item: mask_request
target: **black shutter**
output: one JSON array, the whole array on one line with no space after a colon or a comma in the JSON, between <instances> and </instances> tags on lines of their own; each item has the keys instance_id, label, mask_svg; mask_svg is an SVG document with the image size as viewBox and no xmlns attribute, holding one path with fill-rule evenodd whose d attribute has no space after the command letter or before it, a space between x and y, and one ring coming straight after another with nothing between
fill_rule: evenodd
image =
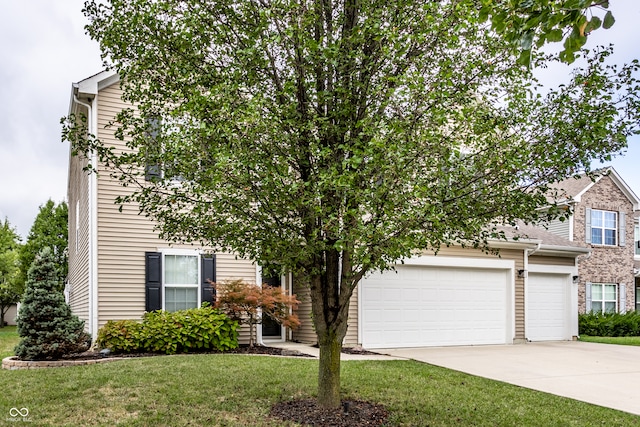
<instances>
[{"instance_id":1,"label":"black shutter","mask_svg":"<svg viewBox=\"0 0 640 427\"><path fill-rule=\"evenodd\" d=\"M213 305L215 302L215 290L213 285L211 282L216 282L216 274L215 255L202 255L201 260L201 302L208 302Z\"/></svg>"},{"instance_id":2,"label":"black shutter","mask_svg":"<svg viewBox=\"0 0 640 427\"><path fill-rule=\"evenodd\" d=\"M162 309L162 254L159 252L145 252L145 291L146 301L145 310L149 312Z\"/></svg>"}]
</instances>

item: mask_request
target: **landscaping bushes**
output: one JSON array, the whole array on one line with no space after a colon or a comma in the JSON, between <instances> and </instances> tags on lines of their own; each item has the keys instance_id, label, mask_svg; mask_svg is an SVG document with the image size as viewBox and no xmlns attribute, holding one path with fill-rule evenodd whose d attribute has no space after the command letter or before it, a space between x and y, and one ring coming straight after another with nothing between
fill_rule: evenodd
<instances>
[{"instance_id":1,"label":"landscaping bushes","mask_svg":"<svg viewBox=\"0 0 640 427\"><path fill-rule=\"evenodd\" d=\"M157 311L145 313L141 323L132 320L110 321L98 332L97 343L101 348L108 348L115 353L128 353L147 352L171 354L215 350L220 351L230 350L238 347L238 323L208 305L201 308L185 310L175 312Z\"/></svg>"},{"instance_id":2,"label":"landscaping bushes","mask_svg":"<svg viewBox=\"0 0 640 427\"><path fill-rule=\"evenodd\" d=\"M640 313L635 311L631 311L624 314L616 313L588 313L579 315L579 335L612 337L640 336Z\"/></svg>"}]
</instances>

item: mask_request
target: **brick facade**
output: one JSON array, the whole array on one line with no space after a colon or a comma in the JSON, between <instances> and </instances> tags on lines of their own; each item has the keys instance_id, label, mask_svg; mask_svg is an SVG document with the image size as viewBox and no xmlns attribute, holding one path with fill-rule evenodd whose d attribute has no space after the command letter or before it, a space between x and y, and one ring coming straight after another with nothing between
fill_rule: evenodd
<instances>
[{"instance_id":1,"label":"brick facade","mask_svg":"<svg viewBox=\"0 0 640 427\"><path fill-rule=\"evenodd\" d=\"M626 311L635 310L634 247L634 217L633 204L613 181L610 176L604 176L594 185L582 195L580 202L576 205L573 218L574 224L573 241L585 243L585 213L587 208L625 213L625 228L626 246L609 246L585 244L593 249L590 256L578 258L579 278L580 276L578 303L579 313L584 313L586 309L585 295L587 282L596 283L624 283L626 287ZM620 299L618 294L618 304L620 304Z\"/></svg>"}]
</instances>

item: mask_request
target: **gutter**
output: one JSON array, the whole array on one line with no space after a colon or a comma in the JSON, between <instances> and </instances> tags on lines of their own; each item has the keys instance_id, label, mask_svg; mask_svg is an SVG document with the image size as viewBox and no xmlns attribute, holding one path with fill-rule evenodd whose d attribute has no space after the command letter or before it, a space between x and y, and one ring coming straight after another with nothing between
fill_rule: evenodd
<instances>
[{"instance_id":1,"label":"gutter","mask_svg":"<svg viewBox=\"0 0 640 427\"><path fill-rule=\"evenodd\" d=\"M89 333L95 341L98 328L98 272L97 254L98 250L97 237L97 177L96 173L98 164L97 154L93 151L89 160L93 170L89 176L88 196L89 208L89 252L88 257L89 261L88 270L89 305L88 309L89 313ZM88 132L93 135L97 135L97 95L93 96L90 105L79 100L77 96L79 87L75 83L73 98L74 102L87 108L88 114Z\"/></svg>"}]
</instances>

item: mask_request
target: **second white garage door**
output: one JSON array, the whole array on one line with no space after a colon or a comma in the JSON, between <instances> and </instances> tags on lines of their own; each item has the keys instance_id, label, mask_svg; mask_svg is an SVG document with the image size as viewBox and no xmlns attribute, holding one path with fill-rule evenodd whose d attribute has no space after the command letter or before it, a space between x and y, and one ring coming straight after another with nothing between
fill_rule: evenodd
<instances>
[{"instance_id":1,"label":"second white garage door","mask_svg":"<svg viewBox=\"0 0 640 427\"><path fill-rule=\"evenodd\" d=\"M377 273L363 280L360 289L361 330L363 346L369 348L385 348L460 345L503 344L509 342L512 336L511 321L511 295L508 274L511 270L412 265L398 265L395 272Z\"/></svg>"},{"instance_id":2,"label":"second white garage door","mask_svg":"<svg viewBox=\"0 0 640 427\"><path fill-rule=\"evenodd\" d=\"M569 275L563 274L529 273L526 294L527 309L526 314L526 337L532 341L565 340L571 339L569 308L570 292Z\"/></svg>"}]
</instances>

